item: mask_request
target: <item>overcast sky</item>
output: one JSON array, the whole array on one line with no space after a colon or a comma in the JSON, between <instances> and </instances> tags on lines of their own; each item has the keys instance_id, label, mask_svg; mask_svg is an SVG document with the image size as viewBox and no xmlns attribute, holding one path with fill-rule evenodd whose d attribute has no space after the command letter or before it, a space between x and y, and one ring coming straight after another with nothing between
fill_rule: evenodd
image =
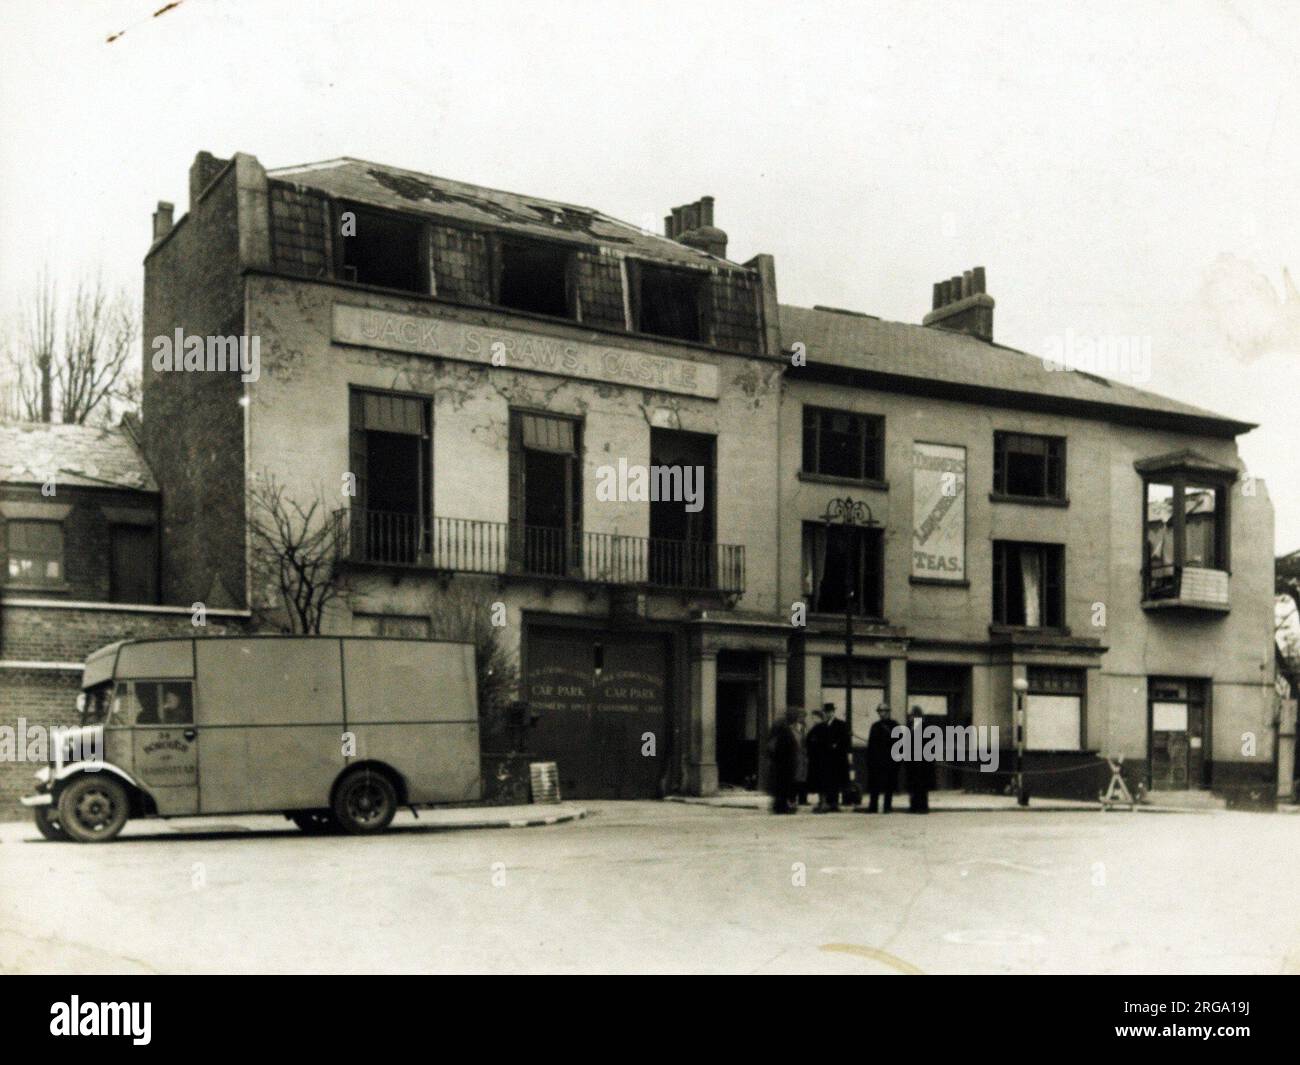
<instances>
[{"instance_id":1,"label":"overcast sky","mask_svg":"<svg viewBox=\"0 0 1300 1065\"><path fill-rule=\"evenodd\" d=\"M1041 354L1059 340L1134 338L1151 353L1150 389L1263 426L1240 440L1250 472L1267 480L1276 509L1278 550L1300 549L1300 296L1284 282L1284 268L1300 276L1300 27L1294 4L1186 2L1053 5L1008 3L491 3L187 0L152 19L162 0L5 4L0 51L0 298L11 307L43 261L65 280L94 267L138 294L153 207L162 198L187 210L187 172L196 150L254 153L268 168L348 155L593 207L656 228L669 207L711 194L734 259L773 253L782 302L830 304L915 323L929 310L932 282L978 264L987 267L998 341Z\"/></svg>"}]
</instances>

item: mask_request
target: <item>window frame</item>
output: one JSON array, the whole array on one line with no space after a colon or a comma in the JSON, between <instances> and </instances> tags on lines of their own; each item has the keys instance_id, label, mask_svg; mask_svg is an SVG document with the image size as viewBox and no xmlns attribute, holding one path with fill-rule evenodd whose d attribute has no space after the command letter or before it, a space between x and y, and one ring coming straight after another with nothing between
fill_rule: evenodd
<instances>
[{"instance_id":1,"label":"window frame","mask_svg":"<svg viewBox=\"0 0 1300 1065\"><path fill-rule=\"evenodd\" d=\"M64 519L39 517L4 518L5 564L3 573L4 583L9 586L50 588L65 587L67 583L66 557L67 553L67 539ZM24 553L20 557L32 561L42 562L36 575L11 575L10 564L17 554L13 544L13 534L15 526L50 526L57 530L57 553L46 551ZM58 560L58 577L45 576L46 566L50 560Z\"/></svg>"},{"instance_id":2,"label":"window frame","mask_svg":"<svg viewBox=\"0 0 1300 1065\"><path fill-rule=\"evenodd\" d=\"M435 288L430 249L430 227L428 221L420 216L360 202L343 199L331 200L331 239L333 254L334 280L407 295L435 296ZM415 277L420 281L420 287L414 288L396 287L347 276L348 269L356 270L346 263L346 241L357 238L342 235L342 214L349 211L355 214L359 230L363 215L370 215L389 221L412 226L416 232L416 252Z\"/></svg>"},{"instance_id":3,"label":"window frame","mask_svg":"<svg viewBox=\"0 0 1300 1065\"><path fill-rule=\"evenodd\" d=\"M1025 728L1028 733L1029 700L1033 695L1078 697L1078 714L1077 747L1030 747L1026 736L1026 750L1040 752L1063 751L1075 752L1087 750L1087 671L1084 667L1031 665L1026 666L1026 678L1027 684L1025 704L1026 715ZM1062 685L1050 683L1048 677L1063 678L1068 677L1073 681L1077 680L1077 685Z\"/></svg>"},{"instance_id":4,"label":"window frame","mask_svg":"<svg viewBox=\"0 0 1300 1065\"><path fill-rule=\"evenodd\" d=\"M677 264L630 258L626 259L632 332L679 343L713 345L712 326L708 309L711 276L709 272ZM657 273L693 281L696 304L697 337L692 338L650 331L644 327L644 286L647 273L653 275Z\"/></svg>"},{"instance_id":5,"label":"window frame","mask_svg":"<svg viewBox=\"0 0 1300 1065\"><path fill-rule=\"evenodd\" d=\"M1144 601L1152 601L1152 561L1149 537L1149 493L1152 485L1168 485L1172 491L1170 498L1174 553L1173 564L1175 574L1181 574L1186 567L1186 494L1188 489L1207 489L1213 492L1215 500L1214 565L1197 567L1231 574L1230 543L1230 483L1226 480L1198 470L1170 469L1163 471L1153 470L1143 474L1141 492L1142 520L1142 594Z\"/></svg>"},{"instance_id":6,"label":"window frame","mask_svg":"<svg viewBox=\"0 0 1300 1065\"><path fill-rule=\"evenodd\" d=\"M1066 553L1064 544L1033 541L1021 541L994 539L992 543L992 625L1002 628L1066 632ZM1037 550L1042 560L1039 594L1039 612L1041 623L1035 626L1008 621L1008 576L1007 553L1009 548L1015 548L1017 561L1021 550L1028 548ZM1048 559L1056 559L1055 580L1050 577ZM1055 597L1049 600L1049 592L1055 588ZM1050 619L1054 613L1056 620L1054 624Z\"/></svg>"},{"instance_id":7,"label":"window frame","mask_svg":"<svg viewBox=\"0 0 1300 1065\"><path fill-rule=\"evenodd\" d=\"M801 425L802 437L800 475L806 478L825 478L840 482L850 482L860 484L883 484L885 469L886 420L884 415L821 406L814 404L804 404ZM860 457L860 475L854 476L826 472L820 469L822 452L823 417L836 415L850 417L860 423L862 451ZM809 446L809 431L813 434L813 457L810 465ZM868 449L873 451L874 467L868 468Z\"/></svg>"},{"instance_id":8,"label":"window frame","mask_svg":"<svg viewBox=\"0 0 1300 1065\"><path fill-rule=\"evenodd\" d=\"M820 530L829 535L839 533L865 538L869 546L874 543L874 550L866 554L867 561L874 562L874 583L872 601L867 603L867 572L860 572L854 599L858 605L852 616L859 619L880 622L885 622L885 539L883 526L829 524L816 520L806 520L802 522L801 544L801 598L810 613L826 616L843 616L843 607L829 610L821 609L818 601L822 598L820 586L804 593L802 586L803 559L807 556L807 537ZM864 554L858 553L860 559Z\"/></svg>"},{"instance_id":9,"label":"window frame","mask_svg":"<svg viewBox=\"0 0 1300 1065\"><path fill-rule=\"evenodd\" d=\"M581 304L579 292L577 250L574 246L558 241L512 234L492 234L489 242L490 270L490 295L492 305L512 313L531 315L566 322L581 322ZM563 276L566 310L562 315L520 307L502 302L501 291L507 256L509 249L538 248L561 254L564 258Z\"/></svg>"},{"instance_id":10,"label":"window frame","mask_svg":"<svg viewBox=\"0 0 1300 1065\"><path fill-rule=\"evenodd\" d=\"M992 500L997 501L1025 501L1030 502L1068 504L1067 483L1068 479L1067 438L1063 436L1031 433L1014 430L995 430L994 435ZM1039 494L1014 493L1009 490L1008 443L1012 437L1041 440L1046 444L1042 474L1043 492ZM1056 485L1053 484L1052 469L1053 461L1057 467Z\"/></svg>"}]
</instances>

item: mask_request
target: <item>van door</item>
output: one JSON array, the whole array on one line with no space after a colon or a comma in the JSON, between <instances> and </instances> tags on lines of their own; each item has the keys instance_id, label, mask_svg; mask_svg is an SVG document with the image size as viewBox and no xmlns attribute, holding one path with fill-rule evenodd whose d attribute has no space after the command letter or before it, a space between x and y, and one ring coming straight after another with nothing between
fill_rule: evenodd
<instances>
[{"instance_id":1,"label":"van door","mask_svg":"<svg viewBox=\"0 0 1300 1065\"><path fill-rule=\"evenodd\" d=\"M198 812L198 734L194 721L193 681L187 680L144 681L138 680L119 684L119 694L132 716L133 769L135 777L153 796L161 815L193 814Z\"/></svg>"}]
</instances>

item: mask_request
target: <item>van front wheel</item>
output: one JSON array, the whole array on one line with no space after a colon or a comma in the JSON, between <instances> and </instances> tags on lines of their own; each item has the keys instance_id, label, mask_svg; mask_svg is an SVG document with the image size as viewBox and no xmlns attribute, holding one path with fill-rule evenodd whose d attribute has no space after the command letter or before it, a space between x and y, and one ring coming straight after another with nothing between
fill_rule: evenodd
<instances>
[{"instance_id":1,"label":"van front wheel","mask_svg":"<svg viewBox=\"0 0 1300 1065\"><path fill-rule=\"evenodd\" d=\"M335 818L342 830L351 834L368 834L382 831L391 823L397 811L398 801L396 790L392 782L386 774L372 769L358 769L347 775L338 786L333 803Z\"/></svg>"},{"instance_id":2,"label":"van front wheel","mask_svg":"<svg viewBox=\"0 0 1300 1065\"><path fill-rule=\"evenodd\" d=\"M64 842L69 841L70 837L63 829L59 819L57 807L52 804L35 808L35 822L39 832L47 840L57 842Z\"/></svg>"},{"instance_id":3,"label":"van front wheel","mask_svg":"<svg viewBox=\"0 0 1300 1065\"><path fill-rule=\"evenodd\" d=\"M63 789L58 805L58 819L65 833L72 839L79 842L105 842L117 836L128 819L129 799L125 787L115 779L102 774L84 775L73 781Z\"/></svg>"}]
</instances>

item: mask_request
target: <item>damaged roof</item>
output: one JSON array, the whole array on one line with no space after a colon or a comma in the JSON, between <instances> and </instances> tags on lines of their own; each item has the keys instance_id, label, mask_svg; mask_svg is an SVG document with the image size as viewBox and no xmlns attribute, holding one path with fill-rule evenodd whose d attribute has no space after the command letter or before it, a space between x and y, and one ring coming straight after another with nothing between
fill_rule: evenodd
<instances>
[{"instance_id":1,"label":"damaged roof","mask_svg":"<svg viewBox=\"0 0 1300 1065\"><path fill-rule=\"evenodd\" d=\"M615 247L631 255L695 266L735 266L739 265L614 218L592 208L498 190L357 159L346 157L328 161L269 170L267 177L325 193L333 197L402 212L515 231L527 235L589 245Z\"/></svg>"},{"instance_id":2,"label":"damaged roof","mask_svg":"<svg viewBox=\"0 0 1300 1065\"><path fill-rule=\"evenodd\" d=\"M805 346L810 376L816 376L820 366L858 374L863 384L874 382L881 388L930 394L943 390L959 400L996 403L1000 396L1010 401L1017 396L1034 398L1036 408L1140 424L1145 421L1155 427L1184 428L1226 436L1247 432L1256 426L1090 373L1048 368L1045 358L953 331L905 323L884 321L854 312L780 305L781 344L788 351L798 342ZM790 375L796 379L802 374L796 369Z\"/></svg>"},{"instance_id":3,"label":"damaged roof","mask_svg":"<svg viewBox=\"0 0 1300 1065\"><path fill-rule=\"evenodd\" d=\"M87 487L118 488L157 492L158 486L142 455L127 431L121 428L100 428L81 425L5 422L0 424L0 484L41 484L53 475L57 484Z\"/></svg>"}]
</instances>

